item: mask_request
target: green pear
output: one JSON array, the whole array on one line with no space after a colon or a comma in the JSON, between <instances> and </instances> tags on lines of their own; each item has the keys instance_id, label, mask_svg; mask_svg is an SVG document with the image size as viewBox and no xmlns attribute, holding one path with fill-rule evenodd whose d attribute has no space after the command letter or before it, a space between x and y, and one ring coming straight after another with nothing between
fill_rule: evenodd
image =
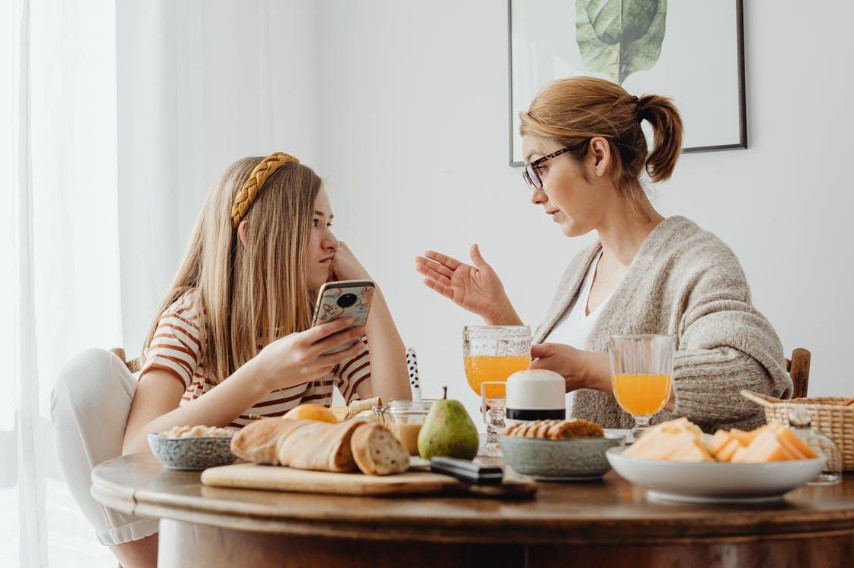
<instances>
[{"instance_id":1,"label":"green pear","mask_svg":"<svg viewBox=\"0 0 854 568\"><path fill-rule=\"evenodd\" d=\"M472 460L477 454L479 443L479 438L476 426L463 406L459 401L441 399L433 403L418 436L418 448L421 458L428 460L432 457L444 456Z\"/></svg>"}]
</instances>

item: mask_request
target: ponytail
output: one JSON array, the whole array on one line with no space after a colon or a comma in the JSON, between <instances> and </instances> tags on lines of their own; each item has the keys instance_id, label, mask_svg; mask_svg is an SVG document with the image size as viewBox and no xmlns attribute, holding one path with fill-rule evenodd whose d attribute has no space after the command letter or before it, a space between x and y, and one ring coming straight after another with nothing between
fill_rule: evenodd
<instances>
[{"instance_id":1,"label":"ponytail","mask_svg":"<svg viewBox=\"0 0 854 568\"><path fill-rule=\"evenodd\" d=\"M655 95L646 95L639 98L637 104L638 121L648 120L653 130L653 149L645 164L645 168L651 179L656 183L670 178L672 174L681 151L683 131L682 121L677 109L670 99Z\"/></svg>"}]
</instances>

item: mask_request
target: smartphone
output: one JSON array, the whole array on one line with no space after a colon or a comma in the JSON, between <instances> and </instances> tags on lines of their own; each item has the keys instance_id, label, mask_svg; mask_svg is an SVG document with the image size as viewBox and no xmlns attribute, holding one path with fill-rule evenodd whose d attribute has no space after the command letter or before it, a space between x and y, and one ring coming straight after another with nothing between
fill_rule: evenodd
<instances>
[{"instance_id":1,"label":"smartphone","mask_svg":"<svg viewBox=\"0 0 854 568\"><path fill-rule=\"evenodd\" d=\"M354 321L350 328L366 325L375 284L369 280L345 280L347 281L326 282L319 290L312 323L312 327L322 323L330 322L343 317L352 317ZM358 340L353 340L337 347L325 354L336 353L342 351L356 344Z\"/></svg>"}]
</instances>

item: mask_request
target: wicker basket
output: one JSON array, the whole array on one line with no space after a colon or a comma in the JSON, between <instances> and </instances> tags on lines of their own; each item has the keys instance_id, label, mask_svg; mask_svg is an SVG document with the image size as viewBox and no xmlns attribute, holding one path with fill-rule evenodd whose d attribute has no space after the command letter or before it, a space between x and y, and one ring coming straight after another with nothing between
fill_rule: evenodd
<instances>
[{"instance_id":1,"label":"wicker basket","mask_svg":"<svg viewBox=\"0 0 854 568\"><path fill-rule=\"evenodd\" d=\"M844 471L854 471L854 405L851 398L837 397L821 397L784 400L744 390L740 393L748 399L761 405L765 408L766 421L789 425L788 413L790 409L799 406L804 408L810 412L812 417L812 427L829 436L838 446L842 454Z\"/></svg>"}]
</instances>

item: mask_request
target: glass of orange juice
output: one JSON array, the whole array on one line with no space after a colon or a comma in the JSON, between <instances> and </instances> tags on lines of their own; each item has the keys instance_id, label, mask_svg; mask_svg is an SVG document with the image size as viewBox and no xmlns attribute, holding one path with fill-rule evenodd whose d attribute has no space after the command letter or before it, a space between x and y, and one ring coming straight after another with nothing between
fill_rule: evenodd
<instances>
[{"instance_id":1,"label":"glass of orange juice","mask_svg":"<svg viewBox=\"0 0 854 568\"><path fill-rule=\"evenodd\" d=\"M485 381L496 381L505 382L509 376L517 371L529 369L531 361L531 332L529 326L465 326L463 332L463 352L466 376L470 386L477 396L481 396L481 384Z\"/></svg>"},{"instance_id":2,"label":"glass of orange juice","mask_svg":"<svg viewBox=\"0 0 854 568\"><path fill-rule=\"evenodd\" d=\"M465 326L463 332L463 352L466 376L471 389L480 397L485 396L481 385L488 383L489 395L496 387L495 382L505 383L508 377L517 371L530 369L531 360L531 332L529 326ZM494 451L497 445L496 436L489 437L480 451L480 455L495 455ZM484 408L483 416L489 433L491 425ZM496 444L489 445L490 440Z\"/></svg>"},{"instance_id":3,"label":"glass of orange juice","mask_svg":"<svg viewBox=\"0 0 854 568\"><path fill-rule=\"evenodd\" d=\"M652 416L662 410L670 398L675 347L675 337L668 335L648 335L633 335L611 336L608 346L608 352L611 368L613 393L620 407L633 416L635 423L632 438L648 426Z\"/></svg>"}]
</instances>

